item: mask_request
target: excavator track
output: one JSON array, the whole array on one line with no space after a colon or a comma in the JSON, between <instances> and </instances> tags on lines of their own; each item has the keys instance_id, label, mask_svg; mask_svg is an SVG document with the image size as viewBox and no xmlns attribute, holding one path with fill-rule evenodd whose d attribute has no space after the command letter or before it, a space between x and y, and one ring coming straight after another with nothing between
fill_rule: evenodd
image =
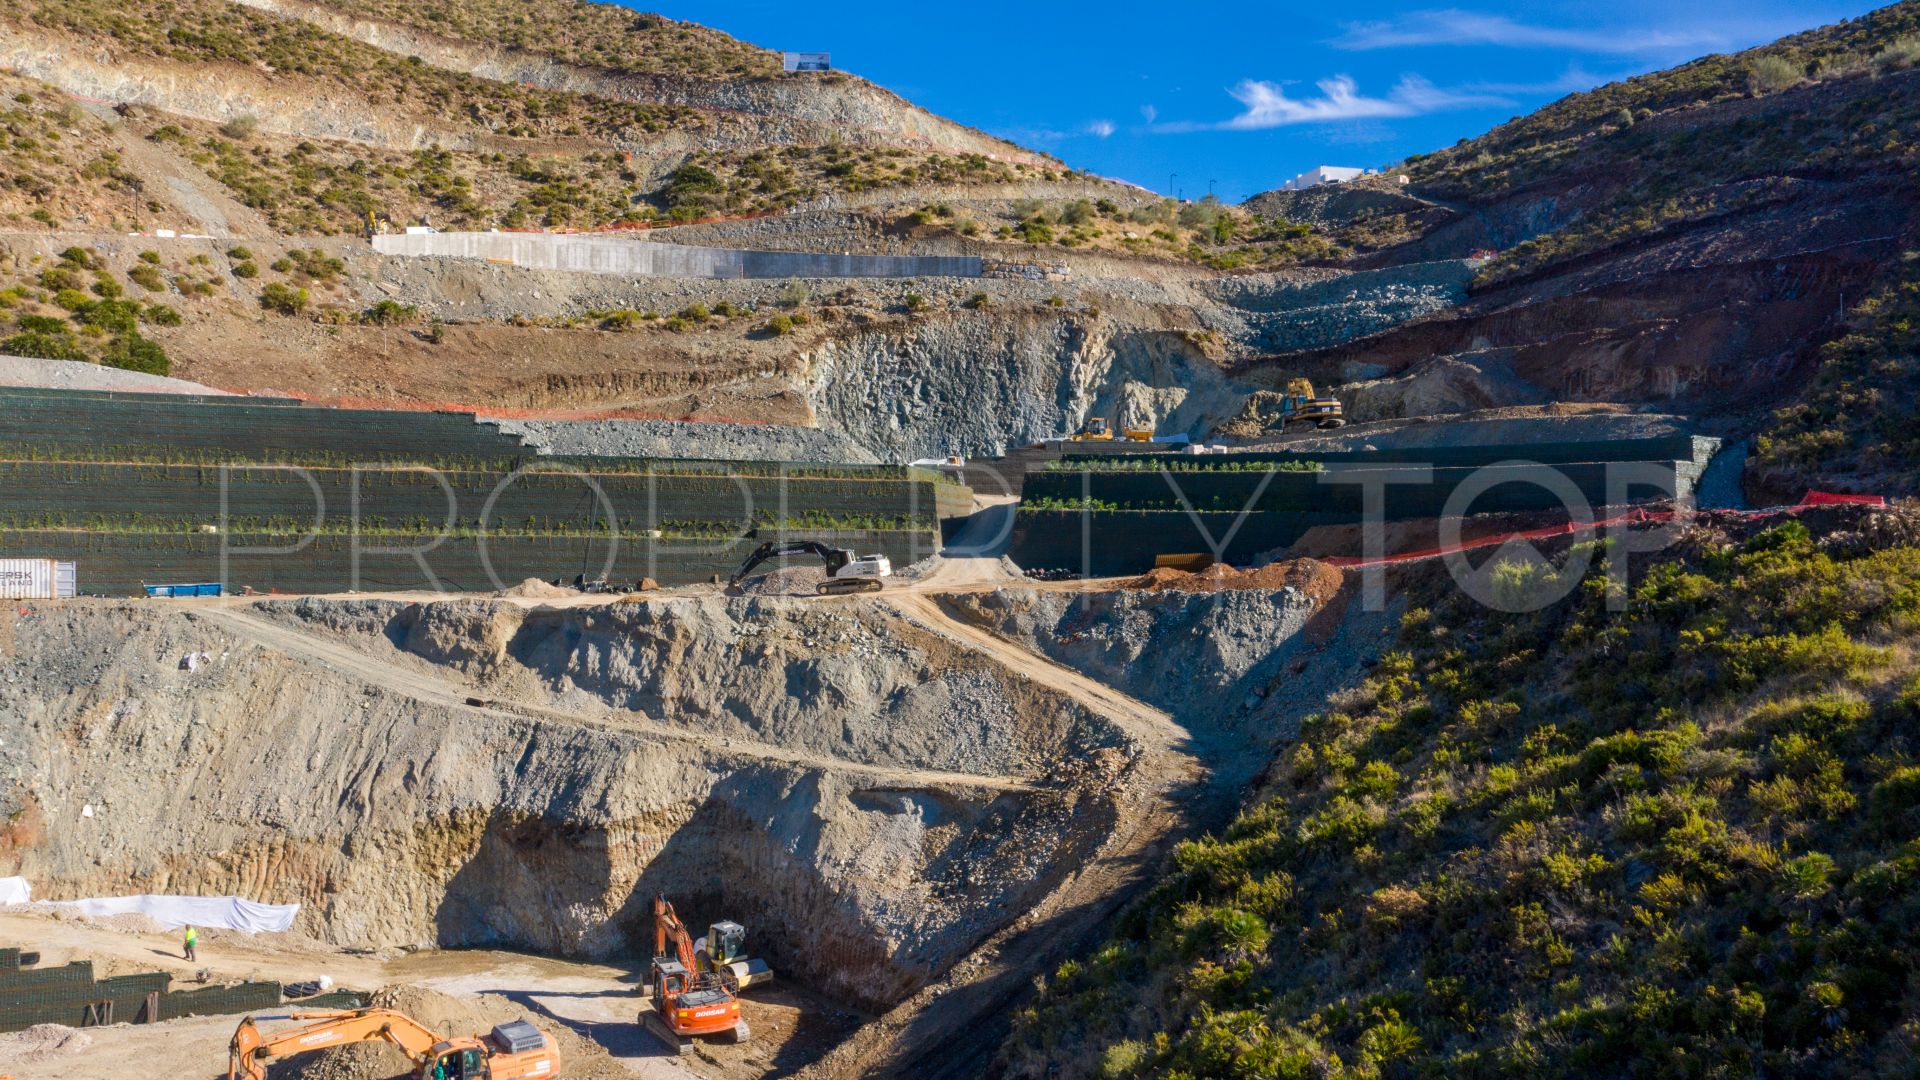
<instances>
[{"instance_id":1,"label":"excavator track","mask_svg":"<svg viewBox=\"0 0 1920 1080\"><path fill-rule=\"evenodd\" d=\"M827 596L845 595L863 592L880 592L883 586L880 580L872 578L856 578L852 579L829 579L820 583L817 587L818 595Z\"/></svg>"}]
</instances>

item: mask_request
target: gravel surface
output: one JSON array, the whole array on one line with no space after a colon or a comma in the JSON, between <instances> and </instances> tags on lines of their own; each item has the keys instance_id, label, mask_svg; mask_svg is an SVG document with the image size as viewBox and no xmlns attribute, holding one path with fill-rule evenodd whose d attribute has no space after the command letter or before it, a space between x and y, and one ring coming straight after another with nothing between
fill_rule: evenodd
<instances>
[{"instance_id":1,"label":"gravel surface","mask_svg":"<svg viewBox=\"0 0 1920 1080\"><path fill-rule=\"evenodd\" d=\"M0 355L0 385L83 390L118 390L139 392L229 396L230 392L184 380L130 371L79 361L52 360Z\"/></svg>"}]
</instances>

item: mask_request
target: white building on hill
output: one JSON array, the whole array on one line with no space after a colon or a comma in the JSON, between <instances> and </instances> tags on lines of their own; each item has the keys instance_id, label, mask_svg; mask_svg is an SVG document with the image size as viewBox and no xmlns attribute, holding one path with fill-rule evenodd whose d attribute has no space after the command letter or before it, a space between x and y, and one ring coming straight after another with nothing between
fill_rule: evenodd
<instances>
[{"instance_id":1,"label":"white building on hill","mask_svg":"<svg viewBox=\"0 0 1920 1080\"><path fill-rule=\"evenodd\" d=\"M1301 190L1327 184L1349 181L1361 176L1370 174L1372 170L1354 167L1322 166L1316 167L1281 184L1279 190Z\"/></svg>"}]
</instances>

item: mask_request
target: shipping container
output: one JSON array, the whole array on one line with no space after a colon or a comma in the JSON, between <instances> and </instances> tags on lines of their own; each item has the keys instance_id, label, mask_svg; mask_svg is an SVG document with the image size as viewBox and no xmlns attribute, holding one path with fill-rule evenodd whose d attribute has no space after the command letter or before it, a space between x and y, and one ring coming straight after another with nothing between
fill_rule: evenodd
<instances>
[{"instance_id":1,"label":"shipping container","mask_svg":"<svg viewBox=\"0 0 1920 1080\"><path fill-rule=\"evenodd\" d=\"M67 598L77 596L77 570L75 562L44 559L0 559L0 599L38 599Z\"/></svg>"}]
</instances>

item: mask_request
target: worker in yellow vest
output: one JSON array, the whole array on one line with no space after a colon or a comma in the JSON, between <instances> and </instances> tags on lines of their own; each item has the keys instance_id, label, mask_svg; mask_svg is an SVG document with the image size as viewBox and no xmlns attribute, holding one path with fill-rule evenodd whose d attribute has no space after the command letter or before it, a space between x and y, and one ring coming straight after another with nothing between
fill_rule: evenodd
<instances>
[{"instance_id":1,"label":"worker in yellow vest","mask_svg":"<svg viewBox=\"0 0 1920 1080\"><path fill-rule=\"evenodd\" d=\"M185 959L192 961L196 960L197 930L190 925L185 928L184 937L184 949Z\"/></svg>"}]
</instances>

